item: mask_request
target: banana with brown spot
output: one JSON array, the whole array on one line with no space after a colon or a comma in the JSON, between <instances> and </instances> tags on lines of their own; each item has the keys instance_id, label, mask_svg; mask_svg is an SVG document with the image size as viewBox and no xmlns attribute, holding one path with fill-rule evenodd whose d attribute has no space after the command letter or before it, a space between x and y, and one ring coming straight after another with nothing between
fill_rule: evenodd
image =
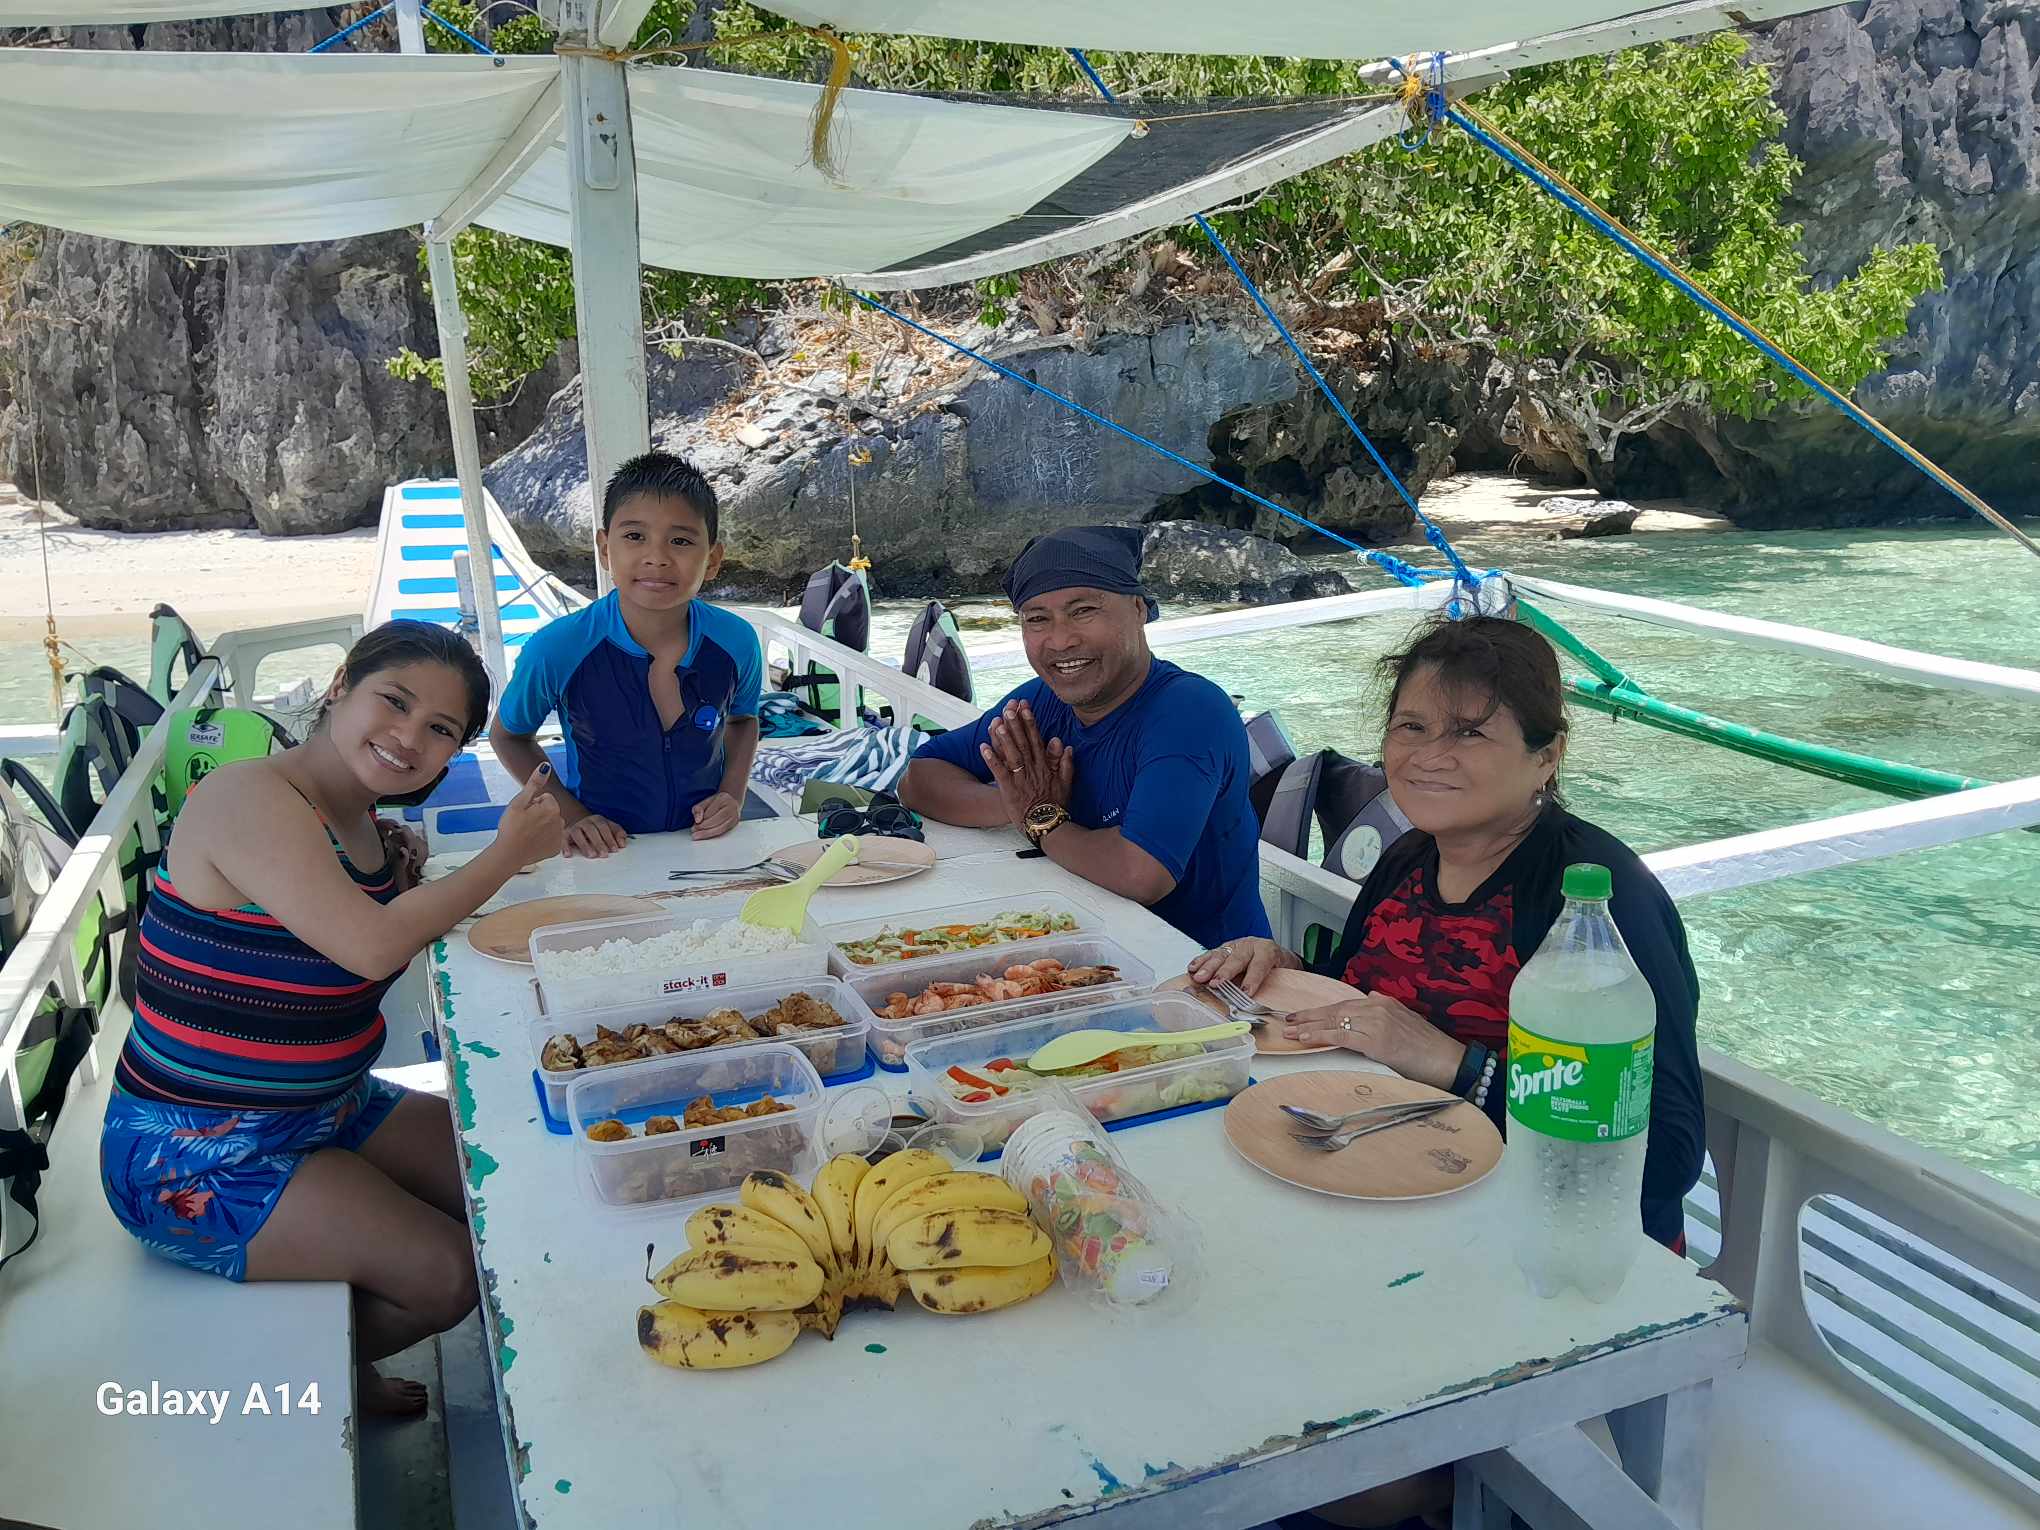
<instances>
[{"instance_id":1,"label":"banana with brown spot","mask_svg":"<svg viewBox=\"0 0 2040 1530\"><path fill-rule=\"evenodd\" d=\"M969 1267L1012 1267L1030 1264L1051 1252L1048 1236L1024 1213L982 1208L931 1212L900 1223L886 1243L886 1255L894 1267L904 1272Z\"/></svg>"},{"instance_id":2,"label":"banana with brown spot","mask_svg":"<svg viewBox=\"0 0 2040 1530\"><path fill-rule=\"evenodd\" d=\"M637 1321L637 1339L647 1354L660 1363L673 1368L704 1369L736 1368L761 1363L782 1354L796 1339L802 1327L790 1312L707 1312L666 1299L640 1308Z\"/></svg>"},{"instance_id":3,"label":"banana with brown spot","mask_svg":"<svg viewBox=\"0 0 2040 1530\"><path fill-rule=\"evenodd\" d=\"M906 1149L889 1155L864 1176L858 1188L854 1208L855 1242L860 1260L867 1265L882 1253L882 1246L873 1242L873 1227L879 1212L894 1196L913 1184L950 1169L948 1161L937 1154L919 1149Z\"/></svg>"},{"instance_id":4,"label":"banana with brown spot","mask_svg":"<svg viewBox=\"0 0 2040 1530\"><path fill-rule=\"evenodd\" d=\"M873 1247L884 1248L897 1226L911 1218L931 1212L965 1208L999 1209L1023 1214L1029 1211L1028 1201L999 1176L970 1170L938 1174L921 1180L892 1197L881 1210L872 1227Z\"/></svg>"},{"instance_id":5,"label":"banana with brown spot","mask_svg":"<svg viewBox=\"0 0 2040 1530\"><path fill-rule=\"evenodd\" d=\"M788 1176L775 1170L761 1170L749 1174L740 1185L739 1198L743 1206L780 1222L798 1234L824 1272L834 1273L838 1267L831 1236L824 1216L809 1192Z\"/></svg>"},{"instance_id":6,"label":"banana with brown spot","mask_svg":"<svg viewBox=\"0 0 2040 1530\"><path fill-rule=\"evenodd\" d=\"M1055 1278L1056 1264L1052 1253L1030 1263L1007 1267L916 1270L905 1277L915 1298L924 1309L944 1315L974 1315L1017 1304L1045 1291Z\"/></svg>"}]
</instances>

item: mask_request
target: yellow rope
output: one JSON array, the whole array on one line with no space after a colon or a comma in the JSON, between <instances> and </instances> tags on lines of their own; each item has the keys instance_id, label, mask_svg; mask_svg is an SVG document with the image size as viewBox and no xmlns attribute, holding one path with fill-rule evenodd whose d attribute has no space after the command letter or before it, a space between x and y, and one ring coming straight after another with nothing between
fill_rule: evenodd
<instances>
[{"instance_id":1,"label":"yellow rope","mask_svg":"<svg viewBox=\"0 0 2040 1530\"><path fill-rule=\"evenodd\" d=\"M858 48L825 27L794 27L785 31L747 34L692 43L669 44L638 50L600 48L568 44L555 45L556 55L594 57L613 62L630 63L654 58L687 55L763 43L784 44L790 30L822 41L830 51L830 69L810 118L810 160L821 173L833 180L841 180L840 137L836 132L836 111L843 90L847 87Z\"/></svg>"},{"instance_id":2,"label":"yellow rope","mask_svg":"<svg viewBox=\"0 0 2040 1530\"><path fill-rule=\"evenodd\" d=\"M853 470L847 475L848 481L851 529L852 555L847 566L852 572L866 572L873 565L862 553L861 539L857 531L856 492L855 487L856 476ZM867 466L873 461L873 454L867 446L852 446L847 453L847 462L852 470Z\"/></svg>"},{"instance_id":3,"label":"yellow rope","mask_svg":"<svg viewBox=\"0 0 2040 1530\"><path fill-rule=\"evenodd\" d=\"M34 485L40 554L45 583L46 629L43 644L50 673L53 721L61 722L65 673L61 653L61 643L54 615L53 584L49 559L47 514L42 510L43 476L40 470L39 447L39 415L33 382L23 373L24 411L27 417L31 473Z\"/></svg>"}]
</instances>

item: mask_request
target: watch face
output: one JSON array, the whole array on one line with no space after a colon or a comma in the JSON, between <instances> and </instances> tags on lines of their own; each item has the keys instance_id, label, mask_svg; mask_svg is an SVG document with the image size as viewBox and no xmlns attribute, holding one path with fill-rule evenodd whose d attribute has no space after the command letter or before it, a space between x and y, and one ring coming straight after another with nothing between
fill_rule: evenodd
<instances>
[{"instance_id":1,"label":"watch face","mask_svg":"<svg viewBox=\"0 0 2040 1530\"><path fill-rule=\"evenodd\" d=\"M1046 827L1056 822L1063 811L1052 804L1039 804L1029 810L1027 817L1029 823L1038 827Z\"/></svg>"}]
</instances>

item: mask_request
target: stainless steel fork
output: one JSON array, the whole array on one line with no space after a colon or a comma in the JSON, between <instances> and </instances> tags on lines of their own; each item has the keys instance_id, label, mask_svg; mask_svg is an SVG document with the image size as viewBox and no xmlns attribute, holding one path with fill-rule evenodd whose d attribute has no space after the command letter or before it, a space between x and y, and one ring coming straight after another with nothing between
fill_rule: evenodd
<instances>
[{"instance_id":1,"label":"stainless steel fork","mask_svg":"<svg viewBox=\"0 0 2040 1530\"><path fill-rule=\"evenodd\" d=\"M1261 1029L1266 1023L1267 1019L1276 1015L1277 1011L1255 1000L1231 980L1220 980L1206 985L1228 1008L1234 1018L1246 1020L1254 1029Z\"/></svg>"}]
</instances>

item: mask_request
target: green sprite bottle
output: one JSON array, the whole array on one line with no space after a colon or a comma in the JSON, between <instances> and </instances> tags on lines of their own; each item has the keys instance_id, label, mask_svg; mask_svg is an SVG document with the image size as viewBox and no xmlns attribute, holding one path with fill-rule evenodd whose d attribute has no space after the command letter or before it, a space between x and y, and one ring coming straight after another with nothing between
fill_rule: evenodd
<instances>
[{"instance_id":1,"label":"green sprite bottle","mask_svg":"<svg viewBox=\"0 0 2040 1530\"><path fill-rule=\"evenodd\" d=\"M1606 1301L1619 1290L1641 1247L1640 1194L1649 1123L1655 1028L1655 995L1631 958L1609 910L1612 878L1606 867L1578 863L1564 871L1562 913L1512 986L1507 1072L1508 1144L1503 1163L1515 1224L1515 1258L1539 1296L1551 1297L1572 1286L1594 1301Z\"/></svg>"}]
</instances>

